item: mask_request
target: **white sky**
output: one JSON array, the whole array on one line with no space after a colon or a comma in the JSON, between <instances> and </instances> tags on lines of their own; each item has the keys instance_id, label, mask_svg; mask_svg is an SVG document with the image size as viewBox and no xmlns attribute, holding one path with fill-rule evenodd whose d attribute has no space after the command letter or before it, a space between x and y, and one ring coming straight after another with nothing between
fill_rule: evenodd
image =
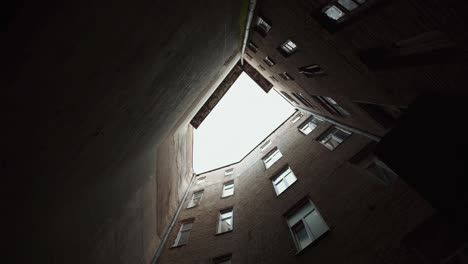
<instances>
[{"instance_id":1,"label":"white sky","mask_svg":"<svg viewBox=\"0 0 468 264\"><path fill-rule=\"evenodd\" d=\"M193 160L195 173L201 173L239 161L268 135L290 116L294 113L295 109L273 89L267 94L246 74L243 72L232 86L198 128L194 132L194 141Z\"/></svg>"}]
</instances>

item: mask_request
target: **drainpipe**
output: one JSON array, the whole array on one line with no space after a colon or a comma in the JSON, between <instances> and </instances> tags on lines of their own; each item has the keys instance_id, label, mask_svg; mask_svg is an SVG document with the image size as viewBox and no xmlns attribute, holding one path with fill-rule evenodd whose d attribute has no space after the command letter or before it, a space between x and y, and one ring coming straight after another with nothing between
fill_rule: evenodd
<instances>
[{"instance_id":1,"label":"drainpipe","mask_svg":"<svg viewBox=\"0 0 468 264\"><path fill-rule=\"evenodd\" d=\"M322 115L304 108L300 107L295 107L302 111L307 112L324 120L332 124L343 128L347 130L356 134L358 134L368 138L374 141L378 142L383 138L379 136L366 131L359 128L353 127L338 121Z\"/></svg>"},{"instance_id":2,"label":"drainpipe","mask_svg":"<svg viewBox=\"0 0 468 264\"><path fill-rule=\"evenodd\" d=\"M242 67L244 63L244 56L248 38L250 29L250 25L252 20L254 11L256 4L256 0L250 0L248 18L247 16L247 21L244 34L244 38L241 53L241 63Z\"/></svg>"},{"instance_id":3,"label":"drainpipe","mask_svg":"<svg viewBox=\"0 0 468 264\"><path fill-rule=\"evenodd\" d=\"M163 238L151 262L151 264L156 264L158 259L162 252L167 241L168 237L174 226L176 222L183 205L189 193L195 179L196 174L193 174L191 181L185 192L183 197L173 217L169 226L164 234Z\"/></svg>"}]
</instances>

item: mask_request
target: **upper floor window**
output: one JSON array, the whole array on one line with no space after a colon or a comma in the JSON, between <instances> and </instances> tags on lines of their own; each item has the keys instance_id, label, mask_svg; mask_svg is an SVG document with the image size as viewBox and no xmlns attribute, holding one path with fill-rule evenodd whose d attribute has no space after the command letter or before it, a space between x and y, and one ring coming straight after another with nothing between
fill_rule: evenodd
<instances>
[{"instance_id":1,"label":"upper floor window","mask_svg":"<svg viewBox=\"0 0 468 264\"><path fill-rule=\"evenodd\" d=\"M231 258L232 258L231 254L227 254L227 255L220 256L213 259L213 264L231 264Z\"/></svg>"},{"instance_id":2,"label":"upper floor window","mask_svg":"<svg viewBox=\"0 0 468 264\"><path fill-rule=\"evenodd\" d=\"M196 184L200 184L205 182L206 178L206 176L202 176L204 177L197 177Z\"/></svg>"},{"instance_id":3,"label":"upper floor window","mask_svg":"<svg viewBox=\"0 0 468 264\"><path fill-rule=\"evenodd\" d=\"M286 57L291 55L292 54L297 50L297 45L292 41L288 39L286 42L281 45L278 49L282 55L286 56Z\"/></svg>"},{"instance_id":4,"label":"upper floor window","mask_svg":"<svg viewBox=\"0 0 468 264\"><path fill-rule=\"evenodd\" d=\"M258 51L258 47L254 42L250 41L249 40L248 47L252 52L256 53Z\"/></svg>"},{"instance_id":5,"label":"upper floor window","mask_svg":"<svg viewBox=\"0 0 468 264\"><path fill-rule=\"evenodd\" d=\"M233 174L234 172L234 168L228 168L230 169L226 169L225 172L225 176L229 176Z\"/></svg>"},{"instance_id":6,"label":"upper floor window","mask_svg":"<svg viewBox=\"0 0 468 264\"><path fill-rule=\"evenodd\" d=\"M333 1L331 5L326 6L322 11L326 16L327 17L333 21L340 22L348 16L353 12L358 10L360 7L366 3L366 0L336 0L338 1Z\"/></svg>"},{"instance_id":7,"label":"upper floor window","mask_svg":"<svg viewBox=\"0 0 468 264\"><path fill-rule=\"evenodd\" d=\"M272 179L272 183L274 188L277 195L279 195L285 191L290 186L295 182L297 181L297 179L290 167L288 167L285 169L273 178Z\"/></svg>"},{"instance_id":8,"label":"upper floor window","mask_svg":"<svg viewBox=\"0 0 468 264\"><path fill-rule=\"evenodd\" d=\"M279 74L283 79L287 81L291 80L295 80L294 79L291 75L286 72L281 73Z\"/></svg>"},{"instance_id":9,"label":"upper floor window","mask_svg":"<svg viewBox=\"0 0 468 264\"><path fill-rule=\"evenodd\" d=\"M257 17L256 26L255 28L258 33L264 37L265 37L270 30L271 28L271 24L269 23L264 19L260 17Z\"/></svg>"},{"instance_id":10,"label":"upper floor window","mask_svg":"<svg viewBox=\"0 0 468 264\"><path fill-rule=\"evenodd\" d=\"M368 172L375 176L387 185L389 185L395 181L398 177L398 175L382 161L376 157L373 157L367 166L366 169Z\"/></svg>"},{"instance_id":11,"label":"upper floor window","mask_svg":"<svg viewBox=\"0 0 468 264\"><path fill-rule=\"evenodd\" d=\"M315 116L312 116L309 118L298 127L299 131L303 133L305 135L307 135L313 131L323 120Z\"/></svg>"},{"instance_id":12,"label":"upper floor window","mask_svg":"<svg viewBox=\"0 0 468 264\"><path fill-rule=\"evenodd\" d=\"M173 246L181 246L187 244L192 227L193 223L193 220L189 220L191 221L186 221L182 223L180 229Z\"/></svg>"},{"instance_id":13,"label":"upper floor window","mask_svg":"<svg viewBox=\"0 0 468 264\"><path fill-rule=\"evenodd\" d=\"M267 170L269 168L278 161L282 156L282 154L276 146L275 148L270 151L264 158L263 156L263 161Z\"/></svg>"},{"instance_id":14,"label":"upper floor window","mask_svg":"<svg viewBox=\"0 0 468 264\"><path fill-rule=\"evenodd\" d=\"M201 201L204 191L205 190L202 190L194 192L187 208L191 208L199 205Z\"/></svg>"},{"instance_id":15,"label":"upper floor window","mask_svg":"<svg viewBox=\"0 0 468 264\"><path fill-rule=\"evenodd\" d=\"M327 131L319 138L319 142L330 150L333 150L352 134L351 132L345 130L345 129L338 127L335 126Z\"/></svg>"},{"instance_id":16,"label":"upper floor window","mask_svg":"<svg viewBox=\"0 0 468 264\"><path fill-rule=\"evenodd\" d=\"M227 232L233 230L233 210L232 208L228 208L228 209L221 210L219 214L218 228L217 233L222 233Z\"/></svg>"},{"instance_id":17,"label":"upper floor window","mask_svg":"<svg viewBox=\"0 0 468 264\"><path fill-rule=\"evenodd\" d=\"M297 104L299 103L286 92L284 91L280 91L281 94L291 103Z\"/></svg>"},{"instance_id":18,"label":"upper floor window","mask_svg":"<svg viewBox=\"0 0 468 264\"><path fill-rule=\"evenodd\" d=\"M350 116L350 113L345 109L338 104L333 98L325 96L314 96L315 99L328 111L332 114L342 116Z\"/></svg>"},{"instance_id":19,"label":"upper floor window","mask_svg":"<svg viewBox=\"0 0 468 264\"><path fill-rule=\"evenodd\" d=\"M262 153L266 148L270 146L272 142L271 141L269 138L268 140L264 141L260 146L259 148Z\"/></svg>"},{"instance_id":20,"label":"upper floor window","mask_svg":"<svg viewBox=\"0 0 468 264\"><path fill-rule=\"evenodd\" d=\"M299 120L304 116L304 113L303 113L299 111L298 111L292 119L291 122L294 123L295 123Z\"/></svg>"},{"instance_id":21,"label":"upper floor window","mask_svg":"<svg viewBox=\"0 0 468 264\"><path fill-rule=\"evenodd\" d=\"M303 94L299 92L300 93L292 93L294 97L295 97L304 104L304 105L313 109L316 109L315 105L312 104Z\"/></svg>"},{"instance_id":22,"label":"upper floor window","mask_svg":"<svg viewBox=\"0 0 468 264\"><path fill-rule=\"evenodd\" d=\"M276 64L272 58L268 56L267 55L264 59L264 62L270 67L274 66Z\"/></svg>"},{"instance_id":23,"label":"upper floor window","mask_svg":"<svg viewBox=\"0 0 468 264\"><path fill-rule=\"evenodd\" d=\"M315 65L310 65L299 68L299 73L303 74L304 75L308 78L312 78L317 76L324 75L325 73L325 72L319 65L313 64Z\"/></svg>"},{"instance_id":24,"label":"upper floor window","mask_svg":"<svg viewBox=\"0 0 468 264\"><path fill-rule=\"evenodd\" d=\"M225 197L230 196L234 194L234 181L227 181L229 182L225 182L223 185L222 197Z\"/></svg>"},{"instance_id":25,"label":"upper floor window","mask_svg":"<svg viewBox=\"0 0 468 264\"><path fill-rule=\"evenodd\" d=\"M329 230L328 226L320 214L315 206L311 201L307 199L299 204L292 212L287 215L287 222L294 239L298 251L302 250Z\"/></svg>"}]
</instances>

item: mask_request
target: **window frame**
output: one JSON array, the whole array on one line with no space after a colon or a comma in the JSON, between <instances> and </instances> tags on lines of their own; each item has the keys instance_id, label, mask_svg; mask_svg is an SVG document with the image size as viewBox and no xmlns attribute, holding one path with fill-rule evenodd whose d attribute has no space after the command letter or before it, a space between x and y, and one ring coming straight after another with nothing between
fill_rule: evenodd
<instances>
[{"instance_id":1,"label":"window frame","mask_svg":"<svg viewBox=\"0 0 468 264\"><path fill-rule=\"evenodd\" d=\"M317 141L329 150L332 151L339 147L342 143L346 141L353 133L341 127L337 126L333 126L327 130L323 133L317 138ZM337 146L331 149L326 143L327 143L334 137L330 137L330 139L325 142L322 142L324 139L334 131L336 131L337 130L341 131L348 135L344 138L340 140L342 141L338 143Z\"/></svg>"},{"instance_id":2,"label":"window frame","mask_svg":"<svg viewBox=\"0 0 468 264\"><path fill-rule=\"evenodd\" d=\"M180 227L173 245L172 247L180 247L188 244L190 234L193 228L194 218L190 219L188 219L180 222ZM186 240L182 245L180 242L181 237L183 232L188 232L188 234L186 238ZM189 224L190 224L190 228L184 230L184 226L188 225Z\"/></svg>"},{"instance_id":3,"label":"window frame","mask_svg":"<svg viewBox=\"0 0 468 264\"><path fill-rule=\"evenodd\" d=\"M265 64L269 67L272 67L276 65L276 63L272 57L267 55L263 60Z\"/></svg>"},{"instance_id":4,"label":"window frame","mask_svg":"<svg viewBox=\"0 0 468 264\"><path fill-rule=\"evenodd\" d=\"M299 180L298 179L296 175L294 173L289 165L287 165L284 167L276 173L271 177L270 178L271 182L273 186L274 192L275 190L276 197L280 196L282 194L288 189L295 183ZM276 180L281 177L282 177L280 182L283 183L285 180L288 184L280 193L277 187L277 185L280 183L275 183ZM293 174L291 175L294 176L294 181L290 183L285 179L289 174ZM289 172L286 176L285 174L289 171Z\"/></svg>"},{"instance_id":5,"label":"window frame","mask_svg":"<svg viewBox=\"0 0 468 264\"><path fill-rule=\"evenodd\" d=\"M329 231L330 227L325 219L322 215L317 207L308 197L307 197L302 199L287 212L284 216L286 219L287 224L297 250L297 254L301 252L312 245L317 241L324 237ZM306 219L310 215L315 212L316 217L317 215L321 223L325 230L321 233L317 235L313 232L311 227ZM294 229L301 224L304 228L310 241L307 245L303 246L301 244ZM310 212L306 207L310 207ZM295 222L291 221L295 218ZM299 217L297 215L303 215Z\"/></svg>"},{"instance_id":6,"label":"window frame","mask_svg":"<svg viewBox=\"0 0 468 264\"><path fill-rule=\"evenodd\" d=\"M229 207L218 211L218 221L216 231L216 235L222 234L226 233L231 232L234 230L234 226L233 207ZM223 220L227 219L230 218L231 220L231 225L230 223L231 228L230 229L225 231L221 231L222 224ZM223 218L223 215L229 213L230 213L230 216L228 217Z\"/></svg>"},{"instance_id":7,"label":"window frame","mask_svg":"<svg viewBox=\"0 0 468 264\"><path fill-rule=\"evenodd\" d=\"M289 57L294 54L298 51L298 45L293 41L289 38L286 41L280 45L277 49L281 55L282 54L285 57ZM291 47L291 42L294 46L295 47Z\"/></svg>"},{"instance_id":8,"label":"window frame","mask_svg":"<svg viewBox=\"0 0 468 264\"><path fill-rule=\"evenodd\" d=\"M229 197L233 195L234 195L235 188L234 181L235 180L229 180L231 181L227 181L223 183L222 188L222 193L221 198L224 198ZM226 194L227 190L229 190L232 189L232 193L230 194ZM228 189L225 188L231 185L233 186Z\"/></svg>"},{"instance_id":9,"label":"window frame","mask_svg":"<svg viewBox=\"0 0 468 264\"><path fill-rule=\"evenodd\" d=\"M280 160L283 156L281 152L278 147L275 147L267 153L262 159L263 162L265 166L265 169L269 169L270 168ZM279 153L280 157L275 160L271 164L267 162L267 160L271 160L272 158L277 156Z\"/></svg>"},{"instance_id":10,"label":"window frame","mask_svg":"<svg viewBox=\"0 0 468 264\"><path fill-rule=\"evenodd\" d=\"M187 204L187 209L193 208L199 206L201 202L201 200L203 197L204 193L204 189L202 189L200 190L194 191L192 194L192 196L190 200L188 206ZM197 193L201 193L201 195L199 199L198 198L198 203L196 204L193 203L195 196Z\"/></svg>"},{"instance_id":11,"label":"window frame","mask_svg":"<svg viewBox=\"0 0 468 264\"><path fill-rule=\"evenodd\" d=\"M307 136L308 135L314 131L319 125L325 121L325 120L318 117L314 115L311 115L311 116L298 126L298 130L303 134ZM316 125L314 128L312 128L310 132L306 133L304 130L304 128L310 124L311 123L312 123Z\"/></svg>"}]
</instances>

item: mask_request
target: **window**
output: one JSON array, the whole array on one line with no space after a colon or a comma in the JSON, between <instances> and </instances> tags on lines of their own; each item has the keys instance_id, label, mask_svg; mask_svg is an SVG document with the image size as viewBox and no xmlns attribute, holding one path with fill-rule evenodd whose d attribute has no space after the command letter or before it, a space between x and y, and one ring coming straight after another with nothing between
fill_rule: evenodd
<instances>
[{"instance_id":1,"label":"window","mask_svg":"<svg viewBox=\"0 0 468 264\"><path fill-rule=\"evenodd\" d=\"M173 246L175 247L177 246L181 246L187 244L192 227L193 221L194 220L189 220L191 221L186 221L183 223L182 223L178 234Z\"/></svg>"},{"instance_id":2,"label":"window","mask_svg":"<svg viewBox=\"0 0 468 264\"><path fill-rule=\"evenodd\" d=\"M341 128L335 126L322 135L319 139L319 142L329 149L329 150L333 150L341 144L345 139L349 137L352 133L345 130Z\"/></svg>"},{"instance_id":3,"label":"window","mask_svg":"<svg viewBox=\"0 0 468 264\"><path fill-rule=\"evenodd\" d=\"M269 147L271 144L271 140L269 139L267 140L261 144L259 148L262 153L267 147Z\"/></svg>"},{"instance_id":4,"label":"window","mask_svg":"<svg viewBox=\"0 0 468 264\"><path fill-rule=\"evenodd\" d=\"M201 201L204 191L205 190L202 190L194 192L187 208L191 208L199 205Z\"/></svg>"},{"instance_id":5,"label":"window","mask_svg":"<svg viewBox=\"0 0 468 264\"><path fill-rule=\"evenodd\" d=\"M225 176L228 176L233 174L234 170L234 168L228 168L230 169L226 169L225 172Z\"/></svg>"},{"instance_id":6,"label":"window","mask_svg":"<svg viewBox=\"0 0 468 264\"><path fill-rule=\"evenodd\" d=\"M370 173L378 178L384 183L387 185L389 185L395 181L398 177L398 175L390 168L383 162L381 160L374 156L371 161L369 165L367 165L366 170Z\"/></svg>"},{"instance_id":7,"label":"window","mask_svg":"<svg viewBox=\"0 0 468 264\"><path fill-rule=\"evenodd\" d=\"M270 77L274 82L278 82L278 78L277 80L274 76L270 76Z\"/></svg>"},{"instance_id":8,"label":"window","mask_svg":"<svg viewBox=\"0 0 468 264\"><path fill-rule=\"evenodd\" d=\"M304 115L302 112L298 111L295 115L291 121L293 123L295 123L303 117Z\"/></svg>"},{"instance_id":9,"label":"window","mask_svg":"<svg viewBox=\"0 0 468 264\"><path fill-rule=\"evenodd\" d=\"M350 113L338 104L333 98L324 96L313 96L324 108L332 114L340 116L350 116Z\"/></svg>"},{"instance_id":10,"label":"window","mask_svg":"<svg viewBox=\"0 0 468 264\"><path fill-rule=\"evenodd\" d=\"M316 109L316 107L301 93L292 93L293 95L294 96L306 106L312 108L312 109Z\"/></svg>"},{"instance_id":11,"label":"window","mask_svg":"<svg viewBox=\"0 0 468 264\"><path fill-rule=\"evenodd\" d=\"M225 182L223 185L222 197L226 197L230 196L234 194L234 182L232 181L228 181L230 182Z\"/></svg>"},{"instance_id":12,"label":"window","mask_svg":"<svg viewBox=\"0 0 468 264\"><path fill-rule=\"evenodd\" d=\"M214 258L213 261L214 264L231 264L231 258L232 258L231 254L227 254L229 255L225 255L218 257Z\"/></svg>"},{"instance_id":13,"label":"window","mask_svg":"<svg viewBox=\"0 0 468 264\"><path fill-rule=\"evenodd\" d=\"M196 181L196 184L200 184L205 182L206 178L207 177L198 177Z\"/></svg>"},{"instance_id":14,"label":"window","mask_svg":"<svg viewBox=\"0 0 468 264\"><path fill-rule=\"evenodd\" d=\"M267 70L266 69L266 68L259 64L258 67L263 71Z\"/></svg>"},{"instance_id":15,"label":"window","mask_svg":"<svg viewBox=\"0 0 468 264\"><path fill-rule=\"evenodd\" d=\"M279 195L284 192L287 188L297 181L297 179L290 167L287 167L286 169L281 172L271 180L274 188L277 195Z\"/></svg>"},{"instance_id":16,"label":"window","mask_svg":"<svg viewBox=\"0 0 468 264\"><path fill-rule=\"evenodd\" d=\"M279 74L283 79L287 81L292 80L294 80L294 78L286 72L281 73Z\"/></svg>"},{"instance_id":17,"label":"window","mask_svg":"<svg viewBox=\"0 0 468 264\"><path fill-rule=\"evenodd\" d=\"M258 49L258 47L254 42L250 41L248 44L248 47L252 52L257 53Z\"/></svg>"},{"instance_id":18,"label":"window","mask_svg":"<svg viewBox=\"0 0 468 264\"><path fill-rule=\"evenodd\" d=\"M271 24L267 22L262 18L261 17L257 17L256 26L256 30L261 36L265 37L270 30L271 28Z\"/></svg>"},{"instance_id":19,"label":"window","mask_svg":"<svg viewBox=\"0 0 468 264\"><path fill-rule=\"evenodd\" d=\"M338 0L336 1L331 1L334 2L330 5L329 5L322 9L322 13L329 19L332 21L339 23L340 22L349 16L354 12L359 10L359 8L365 4L367 0Z\"/></svg>"},{"instance_id":20,"label":"window","mask_svg":"<svg viewBox=\"0 0 468 264\"><path fill-rule=\"evenodd\" d=\"M253 56L247 52L245 52L245 53L249 59L253 59Z\"/></svg>"},{"instance_id":21,"label":"window","mask_svg":"<svg viewBox=\"0 0 468 264\"><path fill-rule=\"evenodd\" d=\"M232 208L228 208L230 209L221 210L219 214L219 220L217 233L222 233L227 232L233 230L233 210Z\"/></svg>"},{"instance_id":22,"label":"window","mask_svg":"<svg viewBox=\"0 0 468 264\"><path fill-rule=\"evenodd\" d=\"M284 91L280 91L281 94L285 97L286 97L287 100L291 103L298 104L298 102L291 97L288 93Z\"/></svg>"},{"instance_id":23,"label":"window","mask_svg":"<svg viewBox=\"0 0 468 264\"><path fill-rule=\"evenodd\" d=\"M267 65L271 67L275 65L276 64L271 57L267 56L264 58L264 61Z\"/></svg>"},{"instance_id":24,"label":"window","mask_svg":"<svg viewBox=\"0 0 468 264\"><path fill-rule=\"evenodd\" d=\"M278 161L282 156L282 154L276 146L275 148L268 153L263 159L266 169L270 168L270 167Z\"/></svg>"},{"instance_id":25,"label":"window","mask_svg":"<svg viewBox=\"0 0 468 264\"><path fill-rule=\"evenodd\" d=\"M300 73L304 75L308 78L311 78L322 75L325 75L325 71L318 65L314 64L315 65L310 65L299 68L299 73Z\"/></svg>"},{"instance_id":26,"label":"window","mask_svg":"<svg viewBox=\"0 0 468 264\"><path fill-rule=\"evenodd\" d=\"M310 200L306 200L299 205L292 213L288 214L287 219L288 224L298 251L302 250L329 230L328 226L318 211L315 206Z\"/></svg>"},{"instance_id":27,"label":"window","mask_svg":"<svg viewBox=\"0 0 468 264\"><path fill-rule=\"evenodd\" d=\"M292 41L291 40L287 40L286 42L281 45L278 49L281 54L287 57L288 56L292 55L297 49L297 45Z\"/></svg>"},{"instance_id":28,"label":"window","mask_svg":"<svg viewBox=\"0 0 468 264\"><path fill-rule=\"evenodd\" d=\"M323 120L315 116L312 116L304 122L298 127L299 131L303 133L305 135L307 135L315 129Z\"/></svg>"}]
</instances>

